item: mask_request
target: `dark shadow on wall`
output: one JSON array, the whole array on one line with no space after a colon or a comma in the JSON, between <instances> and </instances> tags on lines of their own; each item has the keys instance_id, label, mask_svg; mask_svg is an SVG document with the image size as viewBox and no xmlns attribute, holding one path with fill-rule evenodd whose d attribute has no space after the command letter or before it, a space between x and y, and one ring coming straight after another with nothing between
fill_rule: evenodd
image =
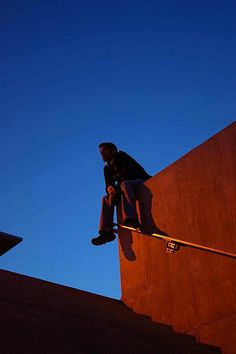
<instances>
[{"instance_id":1,"label":"dark shadow on wall","mask_svg":"<svg viewBox=\"0 0 236 354\"><path fill-rule=\"evenodd\" d=\"M168 234L159 228L156 224L152 216L152 210L153 196L151 190L144 184L142 184L138 187L136 195L137 198L136 207L138 203L138 207L140 214L140 221L143 226L144 232L151 233L157 233L168 237ZM126 230L121 230L119 234L119 238L122 251L127 260L132 261L136 260L136 256L132 248L133 240L133 236L132 231ZM120 200L117 204L117 223L120 224L122 223L122 210Z\"/></svg>"},{"instance_id":2,"label":"dark shadow on wall","mask_svg":"<svg viewBox=\"0 0 236 354\"><path fill-rule=\"evenodd\" d=\"M143 226L144 231L148 233L156 233L160 234L164 236L168 236L168 234L163 230L161 230L155 222L152 216L152 211L153 195L151 191L145 184L141 184L138 189L137 192L137 196L138 206L140 213L140 218L141 223Z\"/></svg>"},{"instance_id":3,"label":"dark shadow on wall","mask_svg":"<svg viewBox=\"0 0 236 354\"><path fill-rule=\"evenodd\" d=\"M120 244L124 255L127 260L132 261L136 260L136 256L133 250L132 246L133 240L132 231L126 230L124 231L122 231L120 235Z\"/></svg>"},{"instance_id":4,"label":"dark shadow on wall","mask_svg":"<svg viewBox=\"0 0 236 354\"><path fill-rule=\"evenodd\" d=\"M119 239L122 251L124 255L129 261L133 261L136 260L136 256L132 248L133 240L132 231L126 230L121 230L121 231L119 234ZM117 222L118 224L122 224L123 219L122 216L122 212L121 203L120 199L118 200L116 211L117 209Z\"/></svg>"}]
</instances>

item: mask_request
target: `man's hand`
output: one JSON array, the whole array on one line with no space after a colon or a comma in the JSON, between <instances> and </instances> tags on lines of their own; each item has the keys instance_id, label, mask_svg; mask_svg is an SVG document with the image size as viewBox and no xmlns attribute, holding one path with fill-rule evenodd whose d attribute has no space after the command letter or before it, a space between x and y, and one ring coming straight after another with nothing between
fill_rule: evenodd
<instances>
[{"instance_id":1,"label":"man's hand","mask_svg":"<svg viewBox=\"0 0 236 354\"><path fill-rule=\"evenodd\" d=\"M107 189L109 196L109 203L111 206L114 202L115 203L117 195L117 193L114 186L110 185L110 187L109 185Z\"/></svg>"},{"instance_id":2,"label":"man's hand","mask_svg":"<svg viewBox=\"0 0 236 354\"><path fill-rule=\"evenodd\" d=\"M108 185L107 191L108 189L108 193L110 196L114 196L115 197L117 193L114 187L115 186L110 185L109 187Z\"/></svg>"}]
</instances>

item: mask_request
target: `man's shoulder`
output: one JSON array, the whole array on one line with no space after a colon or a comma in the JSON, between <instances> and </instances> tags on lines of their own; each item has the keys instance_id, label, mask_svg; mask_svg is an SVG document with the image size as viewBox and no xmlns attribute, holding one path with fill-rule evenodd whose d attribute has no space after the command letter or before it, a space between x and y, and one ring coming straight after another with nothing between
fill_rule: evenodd
<instances>
[{"instance_id":1,"label":"man's shoulder","mask_svg":"<svg viewBox=\"0 0 236 354\"><path fill-rule=\"evenodd\" d=\"M127 153L125 151L119 150L117 153L119 157L124 158L130 158L131 156Z\"/></svg>"},{"instance_id":2,"label":"man's shoulder","mask_svg":"<svg viewBox=\"0 0 236 354\"><path fill-rule=\"evenodd\" d=\"M117 152L117 154L122 155L126 155L128 154L124 151L120 150Z\"/></svg>"}]
</instances>

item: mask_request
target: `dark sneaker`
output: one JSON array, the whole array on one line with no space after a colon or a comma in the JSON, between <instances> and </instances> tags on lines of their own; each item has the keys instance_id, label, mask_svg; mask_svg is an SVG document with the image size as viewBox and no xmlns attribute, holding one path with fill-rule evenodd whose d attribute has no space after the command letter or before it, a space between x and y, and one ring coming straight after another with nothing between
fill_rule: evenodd
<instances>
[{"instance_id":1,"label":"dark sneaker","mask_svg":"<svg viewBox=\"0 0 236 354\"><path fill-rule=\"evenodd\" d=\"M140 224L138 219L132 218L127 218L123 221L123 225L126 226L128 226L136 229L140 229L142 225Z\"/></svg>"},{"instance_id":2,"label":"dark sneaker","mask_svg":"<svg viewBox=\"0 0 236 354\"><path fill-rule=\"evenodd\" d=\"M91 243L95 245L101 245L107 243L105 242L110 242L114 240L116 238L115 234L111 231L112 232L104 231L99 231L99 235L100 234L98 237L94 238L91 239Z\"/></svg>"}]
</instances>

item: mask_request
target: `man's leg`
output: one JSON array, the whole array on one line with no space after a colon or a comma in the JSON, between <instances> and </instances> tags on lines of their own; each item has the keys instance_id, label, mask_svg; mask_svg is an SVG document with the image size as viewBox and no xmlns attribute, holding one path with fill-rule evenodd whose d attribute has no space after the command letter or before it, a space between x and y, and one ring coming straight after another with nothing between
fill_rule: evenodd
<instances>
[{"instance_id":1,"label":"man's leg","mask_svg":"<svg viewBox=\"0 0 236 354\"><path fill-rule=\"evenodd\" d=\"M110 196L106 195L102 197L102 206L100 218L99 229L99 236L96 237L91 239L91 243L95 245L101 245L114 240L116 237L114 233L113 232L113 224L114 208L115 204L113 203L109 203L109 197Z\"/></svg>"},{"instance_id":2,"label":"man's leg","mask_svg":"<svg viewBox=\"0 0 236 354\"><path fill-rule=\"evenodd\" d=\"M99 227L99 231L103 230L108 232L112 231L113 227L114 208L115 204L113 202L110 206L109 201L109 197L108 195L104 195L102 199L102 207L100 217Z\"/></svg>"},{"instance_id":3,"label":"man's leg","mask_svg":"<svg viewBox=\"0 0 236 354\"><path fill-rule=\"evenodd\" d=\"M136 179L123 181L120 185L121 191L121 203L122 209L123 221L130 218L138 220L138 217L136 209L136 190L139 185L144 182L144 180L139 178Z\"/></svg>"}]
</instances>

